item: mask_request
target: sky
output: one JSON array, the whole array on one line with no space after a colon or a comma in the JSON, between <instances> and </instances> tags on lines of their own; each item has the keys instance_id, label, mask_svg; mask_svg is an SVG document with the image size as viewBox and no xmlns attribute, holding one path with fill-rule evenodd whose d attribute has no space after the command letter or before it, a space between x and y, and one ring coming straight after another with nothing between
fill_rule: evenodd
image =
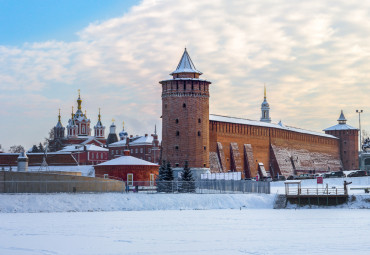
<instances>
[{"instance_id":1,"label":"sky","mask_svg":"<svg viewBox=\"0 0 370 255\"><path fill-rule=\"evenodd\" d=\"M370 91L370 32L370 1L323 1L319 0L305 1L281 0L274 1L256 0L213 0L195 1L191 0L95 1L52 1L30 0L8 1L0 0L0 143L6 152L11 145L23 145L26 149L45 140L50 130L57 122L58 109L61 108L62 122L65 127L71 114L71 106L77 107L78 88L81 90L82 106L94 127L100 107L107 135L113 118L117 126L117 134L121 129L124 120L127 133L134 135L152 134L156 125L161 133L161 88L158 81L171 78L169 74L174 71L186 47L197 69L203 72L202 78L211 81L210 113L259 120L261 112L260 107L263 100L263 88L265 83L272 122L317 131L336 124L342 109L348 120L347 124L358 127L358 115L356 109L364 110L361 119L362 129L369 130L370 115L368 95Z\"/></svg>"}]
</instances>

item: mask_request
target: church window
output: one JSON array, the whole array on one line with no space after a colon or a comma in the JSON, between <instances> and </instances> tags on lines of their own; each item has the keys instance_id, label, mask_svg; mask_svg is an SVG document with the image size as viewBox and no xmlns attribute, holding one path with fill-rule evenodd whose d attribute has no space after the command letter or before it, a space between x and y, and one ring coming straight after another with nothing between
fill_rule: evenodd
<instances>
[{"instance_id":1,"label":"church window","mask_svg":"<svg viewBox=\"0 0 370 255\"><path fill-rule=\"evenodd\" d=\"M264 112L264 118L267 118L267 115L265 111Z\"/></svg>"},{"instance_id":2,"label":"church window","mask_svg":"<svg viewBox=\"0 0 370 255\"><path fill-rule=\"evenodd\" d=\"M133 149L131 149L130 151L131 155L133 153Z\"/></svg>"},{"instance_id":3,"label":"church window","mask_svg":"<svg viewBox=\"0 0 370 255\"><path fill-rule=\"evenodd\" d=\"M93 160L94 158L94 153L91 153L91 156Z\"/></svg>"},{"instance_id":4,"label":"church window","mask_svg":"<svg viewBox=\"0 0 370 255\"><path fill-rule=\"evenodd\" d=\"M82 126L82 133L85 133L85 126Z\"/></svg>"},{"instance_id":5,"label":"church window","mask_svg":"<svg viewBox=\"0 0 370 255\"><path fill-rule=\"evenodd\" d=\"M101 153L101 159L103 159L103 153Z\"/></svg>"},{"instance_id":6,"label":"church window","mask_svg":"<svg viewBox=\"0 0 370 255\"><path fill-rule=\"evenodd\" d=\"M143 148L140 148L140 153L143 153Z\"/></svg>"},{"instance_id":7,"label":"church window","mask_svg":"<svg viewBox=\"0 0 370 255\"><path fill-rule=\"evenodd\" d=\"M138 153L138 148L136 148L135 151L135 153Z\"/></svg>"},{"instance_id":8,"label":"church window","mask_svg":"<svg viewBox=\"0 0 370 255\"><path fill-rule=\"evenodd\" d=\"M186 89L186 83L184 81L184 92Z\"/></svg>"},{"instance_id":9,"label":"church window","mask_svg":"<svg viewBox=\"0 0 370 255\"><path fill-rule=\"evenodd\" d=\"M148 149L148 153L151 153L151 149L149 147Z\"/></svg>"}]
</instances>

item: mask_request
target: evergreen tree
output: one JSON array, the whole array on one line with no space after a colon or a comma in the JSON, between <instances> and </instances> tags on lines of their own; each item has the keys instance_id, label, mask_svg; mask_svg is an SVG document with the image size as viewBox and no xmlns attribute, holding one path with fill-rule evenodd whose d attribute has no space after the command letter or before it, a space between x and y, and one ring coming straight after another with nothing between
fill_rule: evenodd
<instances>
[{"instance_id":1,"label":"evergreen tree","mask_svg":"<svg viewBox=\"0 0 370 255\"><path fill-rule=\"evenodd\" d=\"M192 173L188 165L188 161L185 161L185 165L183 170L181 174L181 177L180 192L189 193L195 193L196 189L195 185L195 181L192 175Z\"/></svg>"},{"instance_id":2,"label":"evergreen tree","mask_svg":"<svg viewBox=\"0 0 370 255\"><path fill-rule=\"evenodd\" d=\"M163 184L164 184L163 182L165 178L166 166L166 162L167 161L163 160L161 165L160 166L158 174L156 178L157 190L157 192L162 192L166 191L164 190L165 188Z\"/></svg>"},{"instance_id":3,"label":"evergreen tree","mask_svg":"<svg viewBox=\"0 0 370 255\"><path fill-rule=\"evenodd\" d=\"M40 152L44 152L44 148L42 144L41 143L40 141L38 148L39 153Z\"/></svg>"},{"instance_id":4,"label":"evergreen tree","mask_svg":"<svg viewBox=\"0 0 370 255\"><path fill-rule=\"evenodd\" d=\"M37 146L35 145L34 144L31 150L31 153L35 153L39 152L39 150Z\"/></svg>"},{"instance_id":5,"label":"evergreen tree","mask_svg":"<svg viewBox=\"0 0 370 255\"><path fill-rule=\"evenodd\" d=\"M173 171L170 162L167 162L165 169L164 176L164 184L165 190L163 191L169 193L173 191L173 179L174 181Z\"/></svg>"}]
</instances>

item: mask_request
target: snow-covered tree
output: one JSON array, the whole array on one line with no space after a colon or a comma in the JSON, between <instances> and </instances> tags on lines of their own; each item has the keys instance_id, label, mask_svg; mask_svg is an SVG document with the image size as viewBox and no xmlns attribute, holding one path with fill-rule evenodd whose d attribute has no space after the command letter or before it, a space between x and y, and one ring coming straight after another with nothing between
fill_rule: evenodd
<instances>
[{"instance_id":1,"label":"snow-covered tree","mask_svg":"<svg viewBox=\"0 0 370 255\"><path fill-rule=\"evenodd\" d=\"M188 165L188 161L185 161L185 165L183 170L181 174L181 177L180 182L181 180L180 187L180 192L189 193L193 193L196 191L195 182L194 177L193 179L192 173Z\"/></svg>"}]
</instances>

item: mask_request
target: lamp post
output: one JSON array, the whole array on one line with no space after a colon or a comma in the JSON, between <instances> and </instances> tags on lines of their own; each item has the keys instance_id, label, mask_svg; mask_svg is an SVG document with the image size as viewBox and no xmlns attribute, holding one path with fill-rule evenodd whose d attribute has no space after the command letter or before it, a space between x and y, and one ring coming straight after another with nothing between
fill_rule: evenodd
<instances>
[{"instance_id":1,"label":"lamp post","mask_svg":"<svg viewBox=\"0 0 370 255\"><path fill-rule=\"evenodd\" d=\"M357 112L359 115L359 124L360 138L360 144L359 142L360 149L361 151L362 145L362 139L361 132L362 134L361 129L361 123L360 114L364 112L362 111L364 110L356 110L356 114Z\"/></svg>"}]
</instances>

